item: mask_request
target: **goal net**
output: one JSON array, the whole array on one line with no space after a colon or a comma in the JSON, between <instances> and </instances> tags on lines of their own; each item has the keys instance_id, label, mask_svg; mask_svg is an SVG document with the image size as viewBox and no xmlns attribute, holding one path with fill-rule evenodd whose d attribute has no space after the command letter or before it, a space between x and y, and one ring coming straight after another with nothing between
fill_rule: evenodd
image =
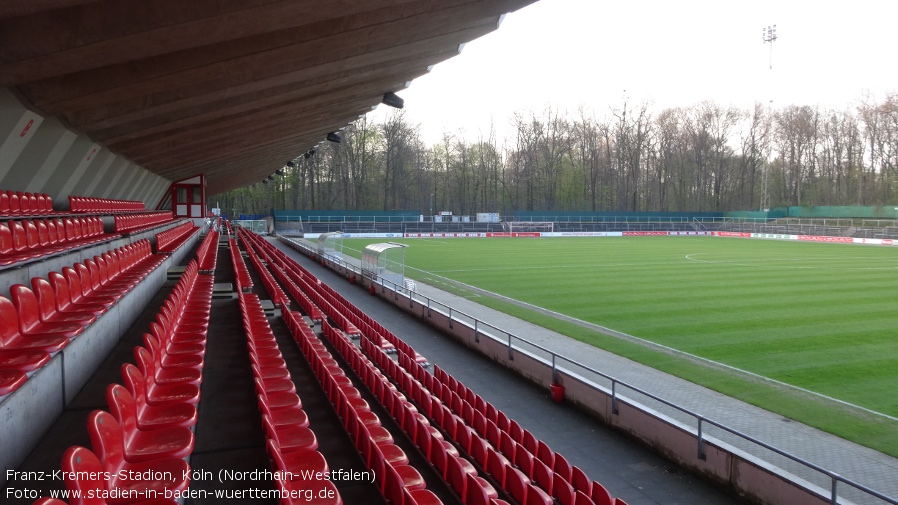
<instances>
[{"instance_id":1,"label":"goal net","mask_svg":"<svg viewBox=\"0 0 898 505\"><path fill-rule=\"evenodd\" d=\"M507 221L503 223L504 232L513 233L550 233L554 231L554 222L524 221Z\"/></svg>"}]
</instances>

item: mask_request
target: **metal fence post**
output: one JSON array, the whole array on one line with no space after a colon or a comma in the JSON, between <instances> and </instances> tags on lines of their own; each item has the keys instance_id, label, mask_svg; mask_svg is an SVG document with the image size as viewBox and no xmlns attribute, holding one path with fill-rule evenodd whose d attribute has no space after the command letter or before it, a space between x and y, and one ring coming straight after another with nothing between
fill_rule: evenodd
<instances>
[{"instance_id":1,"label":"metal fence post","mask_svg":"<svg viewBox=\"0 0 898 505\"><path fill-rule=\"evenodd\" d=\"M479 319L474 318L474 339L475 343L479 343L480 339L479 338L479 332L478 327Z\"/></svg>"},{"instance_id":2,"label":"metal fence post","mask_svg":"<svg viewBox=\"0 0 898 505\"><path fill-rule=\"evenodd\" d=\"M552 384L554 384L559 381L558 380L558 370L555 366L555 354L553 351L552 356Z\"/></svg>"},{"instance_id":3,"label":"metal fence post","mask_svg":"<svg viewBox=\"0 0 898 505\"><path fill-rule=\"evenodd\" d=\"M832 480L831 491L831 498L830 503L833 505L837 505L837 494L838 474L832 473L830 475Z\"/></svg>"},{"instance_id":4,"label":"metal fence post","mask_svg":"<svg viewBox=\"0 0 898 505\"><path fill-rule=\"evenodd\" d=\"M706 460L706 455L703 449L703 418L700 416L697 417L698 422L697 437L697 458L701 460Z\"/></svg>"},{"instance_id":5,"label":"metal fence post","mask_svg":"<svg viewBox=\"0 0 898 505\"><path fill-rule=\"evenodd\" d=\"M617 415L619 414L619 411L617 405L616 387L617 381L612 379L611 397L612 403L612 414Z\"/></svg>"}]
</instances>

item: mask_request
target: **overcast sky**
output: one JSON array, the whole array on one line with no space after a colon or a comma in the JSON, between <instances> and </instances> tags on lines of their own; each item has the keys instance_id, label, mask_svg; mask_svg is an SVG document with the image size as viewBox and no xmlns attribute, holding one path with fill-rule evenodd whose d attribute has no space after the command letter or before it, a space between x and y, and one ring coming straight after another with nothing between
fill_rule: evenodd
<instances>
[{"instance_id":1,"label":"overcast sky","mask_svg":"<svg viewBox=\"0 0 898 505\"><path fill-rule=\"evenodd\" d=\"M602 117L626 100L632 104L647 101L655 112L665 107L688 106L704 100L747 108L757 101L780 106L791 104L846 108L870 95L880 99L888 92L898 90L898 37L895 32L898 4L895 0L854 0L850 2L819 2L791 0L740 2L700 0L633 0L622 2L591 0L542 0L507 16L499 30L466 45L461 54L436 66L433 71L397 94L405 98L405 111L410 120L421 125L426 143L438 142L444 131L463 132L470 140L489 133L491 121L502 136L508 131L513 111L542 112L548 106L568 111L573 117L580 105ZM763 27L777 25L777 39L772 45L772 71L770 45L762 41ZM382 104L370 117L377 122L391 110Z\"/></svg>"}]
</instances>

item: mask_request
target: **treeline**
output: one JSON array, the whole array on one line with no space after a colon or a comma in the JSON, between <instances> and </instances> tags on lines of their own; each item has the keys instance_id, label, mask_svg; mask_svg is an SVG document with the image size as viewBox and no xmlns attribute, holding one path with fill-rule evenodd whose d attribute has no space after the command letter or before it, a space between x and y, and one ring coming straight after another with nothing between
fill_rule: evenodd
<instances>
[{"instance_id":1,"label":"treeline","mask_svg":"<svg viewBox=\"0 0 898 505\"><path fill-rule=\"evenodd\" d=\"M747 210L789 205L885 205L898 203L898 93L877 102L863 102L851 109L829 110L793 105L773 110L759 104L747 111L708 102L653 113L647 104L622 104L601 118L581 110L573 115L552 109L538 113L518 113L511 118L512 134L500 144L493 132L472 140L462 134L445 133L440 143L428 146L421 139L419 125L411 124L401 110L376 125L363 118L343 130L341 144L324 142L313 156L299 156L272 180L218 195L222 208L245 214L267 213L272 209L416 210L423 214L444 210L464 215L486 212L512 213L516 210L576 211L710 211Z\"/></svg>"}]
</instances>

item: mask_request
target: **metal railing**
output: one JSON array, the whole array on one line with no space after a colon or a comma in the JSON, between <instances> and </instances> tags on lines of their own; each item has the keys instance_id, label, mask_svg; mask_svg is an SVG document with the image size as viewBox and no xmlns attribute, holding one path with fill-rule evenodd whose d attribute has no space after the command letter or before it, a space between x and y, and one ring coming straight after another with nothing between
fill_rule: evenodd
<instances>
[{"instance_id":1,"label":"metal railing","mask_svg":"<svg viewBox=\"0 0 898 505\"><path fill-rule=\"evenodd\" d=\"M704 460L705 456L704 444L711 441L706 427L710 426L768 452L766 456L751 454L756 458L786 470L782 462L773 461L772 454L815 473L816 477L801 477L824 491L829 489L829 503L833 504L854 502L872 505L871 498L876 498L885 504L898 505L898 498L892 497L763 441L659 396L541 346L450 306L386 280L374 281L383 291L390 290L394 299L407 298L411 307L414 301L424 305L428 312L436 311L447 316L450 329L455 324L465 325L474 331L475 341L484 336L506 345L510 360L518 352L522 352L550 367L553 381L560 371L610 395L613 415L618 415L618 403L623 401L651 416L671 424L669 420L655 415L648 405L636 402L620 393L621 388L658 404L674 409L681 416L666 416L684 426L696 437L696 458ZM307 253L315 253L315 249L284 237L278 237L284 242ZM333 263L340 267L361 276L360 268L342 259ZM851 501L840 501L839 484L848 485L849 491L840 497ZM813 489L800 483L794 483L814 493Z\"/></svg>"}]
</instances>

